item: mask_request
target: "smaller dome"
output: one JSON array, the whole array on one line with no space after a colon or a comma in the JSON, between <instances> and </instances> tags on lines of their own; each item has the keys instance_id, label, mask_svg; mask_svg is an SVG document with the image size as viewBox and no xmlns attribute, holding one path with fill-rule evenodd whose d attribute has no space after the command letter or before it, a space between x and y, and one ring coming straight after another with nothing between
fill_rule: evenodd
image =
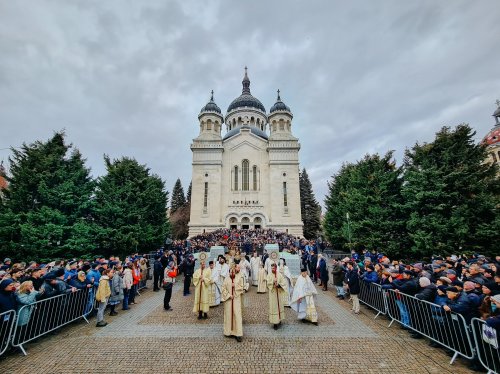
<instances>
[{"instance_id":1,"label":"smaller dome","mask_svg":"<svg viewBox=\"0 0 500 374\"><path fill-rule=\"evenodd\" d=\"M200 110L200 114L204 112L215 112L219 114L223 113L221 111L221 110L214 101L213 94L214 93L212 89L211 93L211 97L209 102Z\"/></svg>"},{"instance_id":2,"label":"smaller dome","mask_svg":"<svg viewBox=\"0 0 500 374\"><path fill-rule=\"evenodd\" d=\"M489 146L500 143L500 126L496 126L483 138L482 142L484 145Z\"/></svg>"},{"instance_id":3,"label":"smaller dome","mask_svg":"<svg viewBox=\"0 0 500 374\"><path fill-rule=\"evenodd\" d=\"M277 91L278 94L276 103L271 107L270 112L271 113L279 111L287 111L291 113L291 111L289 107L282 101L281 102L280 94L280 90Z\"/></svg>"}]
</instances>

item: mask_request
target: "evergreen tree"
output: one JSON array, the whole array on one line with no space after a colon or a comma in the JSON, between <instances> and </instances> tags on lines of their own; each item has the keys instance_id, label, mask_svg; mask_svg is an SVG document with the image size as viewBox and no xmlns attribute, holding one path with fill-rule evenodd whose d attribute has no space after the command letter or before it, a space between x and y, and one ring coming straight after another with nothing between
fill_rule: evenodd
<instances>
[{"instance_id":1,"label":"evergreen tree","mask_svg":"<svg viewBox=\"0 0 500 374\"><path fill-rule=\"evenodd\" d=\"M461 124L454 130L444 126L436 135L435 140L431 143L421 145L417 143L411 150L407 150L404 165L404 175L405 181L403 192L406 201L405 208L409 216L408 225L409 234L413 242L412 250L417 254L427 256L436 253L444 254L457 253L466 250L480 251L491 254L499 254L498 241L493 239L500 233L499 205L499 180L495 178L498 169L493 165L484 163L486 152L483 146L475 144L474 139L475 132L467 125Z\"/></svg>"},{"instance_id":2,"label":"evergreen tree","mask_svg":"<svg viewBox=\"0 0 500 374\"><path fill-rule=\"evenodd\" d=\"M124 157L120 159L112 161L105 155L105 162L107 170L107 174L99 179L95 197L96 207L96 219L101 229L98 239L102 254L128 254L136 250L142 252L156 248L163 244L169 233L169 224L166 214L166 208L168 204L168 194L165 190L164 182L158 176L150 174L150 170L145 166L139 164L136 160Z\"/></svg>"},{"instance_id":3,"label":"evergreen tree","mask_svg":"<svg viewBox=\"0 0 500 374\"><path fill-rule=\"evenodd\" d=\"M180 179L178 178L175 184L172 192L172 196L170 214L174 214L176 210L180 208L186 204L186 199L184 193L184 192Z\"/></svg>"},{"instance_id":4,"label":"evergreen tree","mask_svg":"<svg viewBox=\"0 0 500 374\"><path fill-rule=\"evenodd\" d=\"M315 198L311 183L305 168L304 168L299 175L300 201L301 205L301 214L304 225L303 229L304 237L308 239L316 239L321 228L320 222L321 208Z\"/></svg>"},{"instance_id":5,"label":"evergreen tree","mask_svg":"<svg viewBox=\"0 0 500 374\"><path fill-rule=\"evenodd\" d=\"M190 205L191 203L192 184L192 180L189 185L188 190L186 196L186 203Z\"/></svg>"},{"instance_id":6,"label":"evergreen tree","mask_svg":"<svg viewBox=\"0 0 500 374\"><path fill-rule=\"evenodd\" d=\"M49 258L74 256L92 253L94 246L95 226L92 222L92 204L90 199L95 185L80 153L77 149L69 150L73 147L64 143L64 132L59 132L46 142L38 141L29 145L23 144L20 149L12 149L13 156L9 158L10 167L9 188L5 193L5 204L0 212L0 247L4 253L15 251L16 256L24 260L40 260Z\"/></svg>"},{"instance_id":7,"label":"evergreen tree","mask_svg":"<svg viewBox=\"0 0 500 374\"><path fill-rule=\"evenodd\" d=\"M401 188L402 182L400 169L396 168L391 151L383 157L376 155L368 155L355 164L344 164L339 172L329 183L329 192L325 201L326 209L324 228L327 238L339 248L359 249L364 248L381 250L385 253L393 255L402 253L406 245L405 222L402 212L402 201Z\"/></svg>"}]
</instances>

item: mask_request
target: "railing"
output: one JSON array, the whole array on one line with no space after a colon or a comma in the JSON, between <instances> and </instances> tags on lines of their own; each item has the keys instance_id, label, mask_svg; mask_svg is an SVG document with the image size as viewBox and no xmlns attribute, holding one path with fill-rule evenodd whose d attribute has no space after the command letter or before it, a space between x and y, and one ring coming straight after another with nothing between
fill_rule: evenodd
<instances>
[{"instance_id":1,"label":"railing","mask_svg":"<svg viewBox=\"0 0 500 374\"><path fill-rule=\"evenodd\" d=\"M385 315L387 314L387 303L384 290L381 285L371 282L365 282L364 280L360 280L360 286L359 301L377 311L378 312L374 318L377 318L380 314Z\"/></svg>"},{"instance_id":2,"label":"railing","mask_svg":"<svg viewBox=\"0 0 500 374\"><path fill-rule=\"evenodd\" d=\"M46 334L56 330L67 324L82 318L88 323L87 316L92 310L94 293L88 288L56 296L47 299L41 300L29 305L25 305L18 310L15 329L12 335L12 346L20 348L24 355L27 355L23 345Z\"/></svg>"},{"instance_id":3,"label":"railing","mask_svg":"<svg viewBox=\"0 0 500 374\"><path fill-rule=\"evenodd\" d=\"M16 319L16 313L13 309L0 314L0 356L5 353L11 341L13 329L15 325Z\"/></svg>"},{"instance_id":4,"label":"railing","mask_svg":"<svg viewBox=\"0 0 500 374\"><path fill-rule=\"evenodd\" d=\"M499 331L487 326L485 322L477 318L473 318L471 321L471 328L473 333L476 349L476 355L482 365L488 369L488 373L500 373L500 353L499 349L500 341Z\"/></svg>"},{"instance_id":5,"label":"railing","mask_svg":"<svg viewBox=\"0 0 500 374\"><path fill-rule=\"evenodd\" d=\"M459 355L471 360L474 356L473 345L465 318L461 315L453 312L447 312L440 306L394 290L390 290L386 293L387 313L392 320L389 326L395 321L412 330L436 342L454 352L453 356L450 362L451 365Z\"/></svg>"}]
</instances>

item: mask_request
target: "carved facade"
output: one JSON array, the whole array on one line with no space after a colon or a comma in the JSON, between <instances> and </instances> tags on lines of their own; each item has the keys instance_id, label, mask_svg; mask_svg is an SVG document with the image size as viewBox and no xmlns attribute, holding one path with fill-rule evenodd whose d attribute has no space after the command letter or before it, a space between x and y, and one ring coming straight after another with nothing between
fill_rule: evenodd
<instances>
[{"instance_id":1,"label":"carved facade","mask_svg":"<svg viewBox=\"0 0 500 374\"><path fill-rule=\"evenodd\" d=\"M260 101L250 94L250 81L245 70L242 94L230 104L225 118L214 101L213 94L209 102L202 109L198 117L200 132L191 145L193 160L191 211L189 227L189 236L211 231L220 228L271 228L301 237L303 224L301 219L299 181L299 157L300 143L292 134L292 114L289 107L282 102L278 93L278 98L268 114ZM223 124L227 130L222 137Z\"/></svg>"}]
</instances>

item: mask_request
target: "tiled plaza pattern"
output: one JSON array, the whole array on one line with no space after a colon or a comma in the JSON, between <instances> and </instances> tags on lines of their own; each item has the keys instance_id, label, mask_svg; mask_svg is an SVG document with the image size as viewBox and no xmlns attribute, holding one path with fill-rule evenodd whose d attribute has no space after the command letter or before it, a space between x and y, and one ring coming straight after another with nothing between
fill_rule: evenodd
<instances>
[{"instance_id":1,"label":"tiled plaza pattern","mask_svg":"<svg viewBox=\"0 0 500 374\"><path fill-rule=\"evenodd\" d=\"M28 356L10 354L0 360L0 373L127 373L134 372L163 373L404 373L469 373L464 360L458 359L451 367L448 363L450 359L442 350L428 347L426 340L413 340L396 325L387 328L388 321L383 318L373 319L374 314L363 307L360 315L351 315L349 302L335 300L335 291L321 292L317 299L319 314L319 326L298 323L292 310L286 308L286 323L276 332L267 321L268 294L256 294L254 287L245 295L247 307L244 313L244 336L242 344L222 335L222 306L211 308L208 320L198 321L192 310L193 296L183 297L180 282L175 287L171 304L175 310L167 313L162 309L163 291L157 292L146 290L128 312L120 311L117 317L105 316L110 325L99 329L95 327L95 319L88 325L81 321L65 328L57 335L51 335L27 346Z\"/></svg>"}]
</instances>

